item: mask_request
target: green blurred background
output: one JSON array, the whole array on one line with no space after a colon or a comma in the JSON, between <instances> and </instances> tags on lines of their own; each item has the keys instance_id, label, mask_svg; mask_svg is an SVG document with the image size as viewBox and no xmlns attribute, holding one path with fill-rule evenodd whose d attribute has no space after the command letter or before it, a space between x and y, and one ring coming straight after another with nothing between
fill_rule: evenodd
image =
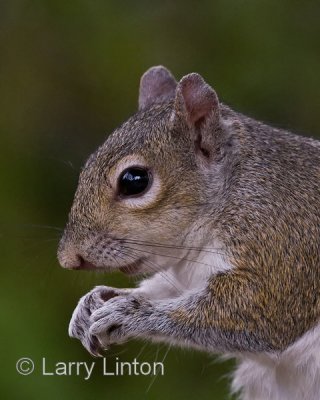
<instances>
[{"instance_id":1,"label":"green blurred background","mask_svg":"<svg viewBox=\"0 0 320 400\"><path fill-rule=\"evenodd\" d=\"M136 109L139 77L151 65L164 64L178 77L193 71L199 72L213 85L221 99L238 110L276 125L314 136L320 133L319 105L320 101L320 1L271 0L177 1L133 1L1 0L0 5L0 59L1 211L1 356L0 393L2 399L100 399L105 398L142 399L226 399L228 391L228 375L234 366L232 362L219 363L212 356L185 350L174 349L135 342L113 348L106 356L112 364L117 356L124 362L137 357L139 361L165 360L165 377L103 377L98 372L87 382L81 377L55 377L41 376L40 364L43 356L51 367L58 361L93 361L78 342L68 338L67 329L70 317L79 297L96 285L126 286L135 284L119 274L103 275L62 270L56 260L57 242L71 204L80 167L89 154L102 142L108 133ZM32 358L37 366L31 376L20 376L15 369L16 360L24 356Z\"/></svg>"}]
</instances>

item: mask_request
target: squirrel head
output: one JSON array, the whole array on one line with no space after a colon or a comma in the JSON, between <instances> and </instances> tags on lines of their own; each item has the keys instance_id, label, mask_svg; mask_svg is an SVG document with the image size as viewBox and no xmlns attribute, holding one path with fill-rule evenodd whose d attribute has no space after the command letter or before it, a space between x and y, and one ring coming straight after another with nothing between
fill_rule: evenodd
<instances>
[{"instance_id":1,"label":"squirrel head","mask_svg":"<svg viewBox=\"0 0 320 400\"><path fill-rule=\"evenodd\" d=\"M199 74L194 73L184 76L178 83L166 68L159 66L150 69L141 77L138 112L113 132L96 152L90 156L82 171L67 225L59 246L58 258L62 267L78 269L119 269L126 273L151 272L179 262L179 258L156 257L162 252L181 256L187 238L198 245L208 240L205 224L204 215L211 211L221 192L224 181L223 171L230 142L226 127L222 120L218 98L215 92Z\"/></svg>"}]
</instances>

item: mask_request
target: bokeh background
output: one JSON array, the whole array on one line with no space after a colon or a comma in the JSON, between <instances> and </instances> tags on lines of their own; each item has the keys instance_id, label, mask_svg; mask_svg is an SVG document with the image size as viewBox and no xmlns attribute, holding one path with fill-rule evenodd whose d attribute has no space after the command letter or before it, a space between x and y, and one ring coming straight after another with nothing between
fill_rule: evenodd
<instances>
[{"instance_id":1,"label":"bokeh background","mask_svg":"<svg viewBox=\"0 0 320 400\"><path fill-rule=\"evenodd\" d=\"M193 71L199 72L213 85L221 99L238 110L273 124L312 136L320 134L319 106L320 102L320 1L268 0L170 1L36 0L0 0L0 157L1 191L0 204L1 288L0 293L1 323L0 393L2 399L100 399L104 398L139 399L226 399L233 362L219 362L210 355L136 342L113 348L105 355L112 365L117 356L123 361L130 361L137 357L139 361L165 360L165 377L103 377L98 372L87 382L81 377L41 377L40 362L45 356L49 367L60 361L93 361L78 342L68 338L67 329L70 317L79 297L96 285L129 286L135 284L119 274L107 275L62 270L56 260L56 247L72 201L80 168L86 158L117 125L136 110L139 79L142 73L152 65L164 64L178 77ZM24 356L32 358L37 366L31 376L19 376L15 369L16 360Z\"/></svg>"}]
</instances>

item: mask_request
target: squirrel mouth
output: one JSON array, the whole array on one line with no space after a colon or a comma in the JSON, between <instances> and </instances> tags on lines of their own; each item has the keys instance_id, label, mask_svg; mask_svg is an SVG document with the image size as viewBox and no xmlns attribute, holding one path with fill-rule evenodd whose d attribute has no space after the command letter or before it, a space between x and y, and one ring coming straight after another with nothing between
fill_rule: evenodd
<instances>
[{"instance_id":1,"label":"squirrel mouth","mask_svg":"<svg viewBox=\"0 0 320 400\"><path fill-rule=\"evenodd\" d=\"M110 271L110 267L98 266L86 260L81 257L78 257L80 261L78 265L70 269L79 270L100 271L106 271L104 270ZM141 270L141 262L142 262L144 258L139 258L139 259L133 262L123 266L116 268L125 274L128 275L134 275L138 274Z\"/></svg>"}]
</instances>

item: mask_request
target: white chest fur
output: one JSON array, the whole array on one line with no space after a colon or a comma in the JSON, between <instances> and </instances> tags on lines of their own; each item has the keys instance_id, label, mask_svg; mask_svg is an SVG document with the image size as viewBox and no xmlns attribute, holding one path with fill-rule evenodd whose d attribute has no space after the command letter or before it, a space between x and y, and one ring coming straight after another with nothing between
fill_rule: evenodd
<instances>
[{"instance_id":1,"label":"white chest fur","mask_svg":"<svg viewBox=\"0 0 320 400\"><path fill-rule=\"evenodd\" d=\"M187 296L190 291L198 291L206 287L208 279L219 272L227 271L232 268L221 244L216 240L212 246L200 249L192 248L181 260L176 262L173 266L157 273L152 277L141 282L138 291L142 292L154 299L168 299L181 296ZM161 262L161 257L157 262L158 266Z\"/></svg>"},{"instance_id":2,"label":"white chest fur","mask_svg":"<svg viewBox=\"0 0 320 400\"><path fill-rule=\"evenodd\" d=\"M309 331L292 345L285 351L276 355L262 354L264 355L245 355L238 357L240 361L239 365L234 375L233 385L233 390L241 393L240 399L245 400L320 400L320 323L315 328Z\"/></svg>"}]
</instances>

